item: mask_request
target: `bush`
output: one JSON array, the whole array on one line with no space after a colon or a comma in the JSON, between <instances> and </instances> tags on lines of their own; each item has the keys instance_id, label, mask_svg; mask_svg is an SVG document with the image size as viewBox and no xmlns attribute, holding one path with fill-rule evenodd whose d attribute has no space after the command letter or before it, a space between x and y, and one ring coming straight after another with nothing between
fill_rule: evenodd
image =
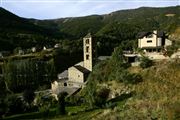
<instances>
[{"instance_id":1,"label":"bush","mask_svg":"<svg viewBox=\"0 0 180 120\"><path fill-rule=\"evenodd\" d=\"M140 65L140 67L144 69L145 68L151 67L153 65L153 61L151 60L147 57L142 57Z\"/></svg>"},{"instance_id":2,"label":"bush","mask_svg":"<svg viewBox=\"0 0 180 120\"><path fill-rule=\"evenodd\" d=\"M26 105L22 99L23 98L16 96L18 95L11 94L13 95L8 95L5 100L4 102L4 106L8 107L7 108L6 111L7 109L6 114L8 114L9 115L21 113L25 112L27 110L27 106Z\"/></svg>"},{"instance_id":3,"label":"bush","mask_svg":"<svg viewBox=\"0 0 180 120\"><path fill-rule=\"evenodd\" d=\"M30 105L33 101L35 96L35 94L33 90L28 89L24 91L23 96L24 100Z\"/></svg>"},{"instance_id":4,"label":"bush","mask_svg":"<svg viewBox=\"0 0 180 120\"><path fill-rule=\"evenodd\" d=\"M66 113L65 106L65 98L67 95L67 93L65 92L63 92L58 95L58 100L57 113L61 115L64 115Z\"/></svg>"},{"instance_id":5,"label":"bush","mask_svg":"<svg viewBox=\"0 0 180 120\"><path fill-rule=\"evenodd\" d=\"M116 80L120 82L122 82L126 84L135 84L142 81L142 79L141 75L134 73L130 73L126 70L122 69L121 71L120 68L117 72L116 70L115 79Z\"/></svg>"},{"instance_id":6,"label":"bush","mask_svg":"<svg viewBox=\"0 0 180 120\"><path fill-rule=\"evenodd\" d=\"M105 104L108 98L110 91L110 90L106 88L104 88L100 89L97 93L96 102L96 106L101 107Z\"/></svg>"},{"instance_id":7,"label":"bush","mask_svg":"<svg viewBox=\"0 0 180 120\"><path fill-rule=\"evenodd\" d=\"M80 96L74 95L76 96L71 96L67 98L66 99L66 103L69 105L77 105L75 106L80 105L84 102L82 97Z\"/></svg>"}]
</instances>

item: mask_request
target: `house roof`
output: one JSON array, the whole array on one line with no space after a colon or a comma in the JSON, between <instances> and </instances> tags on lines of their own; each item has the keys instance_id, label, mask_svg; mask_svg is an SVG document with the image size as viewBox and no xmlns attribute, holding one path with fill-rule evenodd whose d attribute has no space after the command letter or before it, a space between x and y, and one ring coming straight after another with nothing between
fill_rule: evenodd
<instances>
[{"instance_id":1,"label":"house roof","mask_svg":"<svg viewBox=\"0 0 180 120\"><path fill-rule=\"evenodd\" d=\"M100 56L99 55L98 60L106 60L112 57L110 56Z\"/></svg>"},{"instance_id":2,"label":"house roof","mask_svg":"<svg viewBox=\"0 0 180 120\"><path fill-rule=\"evenodd\" d=\"M83 73L89 73L91 72L87 69L79 65L75 65L74 67Z\"/></svg>"},{"instance_id":3,"label":"house roof","mask_svg":"<svg viewBox=\"0 0 180 120\"><path fill-rule=\"evenodd\" d=\"M89 33L83 38L87 38L92 37L91 33Z\"/></svg>"},{"instance_id":4,"label":"house roof","mask_svg":"<svg viewBox=\"0 0 180 120\"><path fill-rule=\"evenodd\" d=\"M143 37L153 33L154 34L153 32L140 32L137 34L137 38L143 38ZM157 37L164 37L165 35L164 31L157 31Z\"/></svg>"},{"instance_id":5,"label":"house roof","mask_svg":"<svg viewBox=\"0 0 180 120\"><path fill-rule=\"evenodd\" d=\"M146 37L148 32L140 32L137 34L137 38L143 38L145 35Z\"/></svg>"},{"instance_id":6,"label":"house roof","mask_svg":"<svg viewBox=\"0 0 180 120\"><path fill-rule=\"evenodd\" d=\"M68 78L68 70L63 71L62 73L58 74L58 78Z\"/></svg>"}]
</instances>

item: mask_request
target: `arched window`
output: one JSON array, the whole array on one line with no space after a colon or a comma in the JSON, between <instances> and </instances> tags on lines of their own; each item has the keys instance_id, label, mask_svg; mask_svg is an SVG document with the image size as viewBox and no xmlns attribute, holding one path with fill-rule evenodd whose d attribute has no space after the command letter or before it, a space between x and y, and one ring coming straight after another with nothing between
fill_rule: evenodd
<instances>
[{"instance_id":1,"label":"arched window","mask_svg":"<svg viewBox=\"0 0 180 120\"><path fill-rule=\"evenodd\" d=\"M89 60L89 55L86 55L86 60Z\"/></svg>"},{"instance_id":2,"label":"arched window","mask_svg":"<svg viewBox=\"0 0 180 120\"><path fill-rule=\"evenodd\" d=\"M89 44L89 39L86 39L86 44Z\"/></svg>"}]
</instances>

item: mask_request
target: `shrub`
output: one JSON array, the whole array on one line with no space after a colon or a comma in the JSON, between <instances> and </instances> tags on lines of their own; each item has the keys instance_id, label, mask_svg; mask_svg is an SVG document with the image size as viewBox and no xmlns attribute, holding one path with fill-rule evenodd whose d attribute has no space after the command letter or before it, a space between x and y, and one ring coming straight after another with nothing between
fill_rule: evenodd
<instances>
[{"instance_id":1,"label":"shrub","mask_svg":"<svg viewBox=\"0 0 180 120\"><path fill-rule=\"evenodd\" d=\"M77 105L75 106L80 105L84 102L82 97L80 96L74 95L72 96L71 96L67 98L66 99L66 103L68 103L68 105Z\"/></svg>"},{"instance_id":2,"label":"shrub","mask_svg":"<svg viewBox=\"0 0 180 120\"><path fill-rule=\"evenodd\" d=\"M108 98L110 91L110 90L106 88L104 88L100 89L97 93L96 101L96 105L99 107L102 107L106 102Z\"/></svg>"},{"instance_id":3,"label":"shrub","mask_svg":"<svg viewBox=\"0 0 180 120\"><path fill-rule=\"evenodd\" d=\"M67 96L67 93L65 92L63 92L59 94L58 97L58 103L57 110L58 114L63 115L66 113L65 106L65 96Z\"/></svg>"},{"instance_id":4,"label":"shrub","mask_svg":"<svg viewBox=\"0 0 180 120\"><path fill-rule=\"evenodd\" d=\"M135 84L142 81L142 79L141 75L134 73L130 73L126 70L123 69L121 70L116 71L115 78L117 81L122 82L126 84Z\"/></svg>"},{"instance_id":5,"label":"shrub","mask_svg":"<svg viewBox=\"0 0 180 120\"><path fill-rule=\"evenodd\" d=\"M13 95L8 95L5 100L4 103L7 108L6 114L11 114L9 115L13 114L16 114L25 112L27 108L26 104L25 104L21 98L22 97L18 97L17 95L11 94Z\"/></svg>"},{"instance_id":6,"label":"shrub","mask_svg":"<svg viewBox=\"0 0 180 120\"><path fill-rule=\"evenodd\" d=\"M34 91L29 89L28 89L24 91L23 96L24 100L30 105L34 99L35 95Z\"/></svg>"},{"instance_id":7,"label":"shrub","mask_svg":"<svg viewBox=\"0 0 180 120\"><path fill-rule=\"evenodd\" d=\"M142 57L140 65L140 67L145 68L151 67L153 65L153 61L151 60L147 57Z\"/></svg>"}]
</instances>

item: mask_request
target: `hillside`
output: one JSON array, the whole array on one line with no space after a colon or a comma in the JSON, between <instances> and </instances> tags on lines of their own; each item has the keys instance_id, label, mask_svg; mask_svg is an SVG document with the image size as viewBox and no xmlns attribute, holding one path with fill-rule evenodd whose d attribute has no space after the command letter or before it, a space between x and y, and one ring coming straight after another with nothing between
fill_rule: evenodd
<instances>
[{"instance_id":1,"label":"hillside","mask_svg":"<svg viewBox=\"0 0 180 120\"><path fill-rule=\"evenodd\" d=\"M113 57L108 60L101 62L95 66L93 71L90 75L90 80L85 88L81 90L78 94L72 96L66 100L66 115L58 115L56 109L57 104L56 104L51 100L47 102L53 105L53 108L48 108L48 112L38 111L40 112L33 112L15 115L5 117L4 120L30 119L40 119L45 118L55 120L75 120L73 119L82 120L119 120L120 119L127 120L179 120L180 116L179 114L180 110L180 95L179 90L180 86L179 82L180 80L180 60L178 59L157 62L152 66L148 68L143 69L139 67L128 67L128 69L123 69L124 64L120 64ZM89 109L89 100L95 105L93 109ZM141 81L137 80L141 77Z\"/></svg>"},{"instance_id":2,"label":"hillside","mask_svg":"<svg viewBox=\"0 0 180 120\"><path fill-rule=\"evenodd\" d=\"M67 18L58 19L52 20L45 20L33 21L37 24L43 26L47 26L55 28L53 29L58 29L75 37L81 37L85 35L89 31L95 33L96 33L102 29L105 29L110 24L115 22L122 23L130 24L133 28L135 26L141 30L161 29L164 30L173 32L173 30L169 27L177 27L179 24L180 6L175 6L177 7L154 8L147 7L137 8L139 9L124 10L118 11L103 15L95 15L83 17ZM174 16L167 16L167 14L174 14Z\"/></svg>"},{"instance_id":3,"label":"hillside","mask_svg":"<svg viewBox=\"0 0 180 120\"><path fill-rule=\"evenodd\" d=\"M53 36L55 31L52 31L49 29L35 25L29 22L29 20L24 18L19 17L12 13L2 8L0 8L0 18L1 16L0 23L0 47L1 45L0 50L11 50L15 48L16 47L22 47L26 48L42 43L46 41L53 41L48 38L54 37Z\"/></svg>"},{"instance_id":4,"label":"hillside","mask_svg":"<svg viewBox=\"0 0 180 120\"><path fill-rule=\"evenodd\" d=\"M133 67L129 68L130 71L134 73L138 73L142 75L143 81L135 85L131 85L131 89L134 93L132 97L127 100L123 107L119 106L118 105L116 109L110 110L105 110L100 114L99 114L94 118L97 120L101 120L103 117L106 120L122 119L125 120L135 119L142 120L150 120L155 119L159 120L163 119L170 120L179 120L180 116L179 117L180 107L180 96L179 92L180 84L179 85L180 77L180 61L178 60L176 61L166 61L158 63L152 67L146 69L142 69L138 67ZM121 84L116 83L113 85L118 86L116 89L122 86Z\"/></svg>"},{"instance_id":5,"label":"hillside","mask_svg":"<svg viewBox=\"0 0 180 120\"><path fill-rule=\"evenodd\" d=\"M128 42L136 40L136 36L138 32L142 31L146 31L155 29L162 30L166 31L171 34L175 33L175 39L180 39L176 32L180 25L180 11L180 6L175 6L173 7L155 8L147 7L143 7L136 9L126 10L122 10L103 15L94 15L82 17L74 17L46 20L28 19L19 17L13 14L2 8L0 10L0 25L1 23L0 29L1 33L0 34L1 50L6 50L10 49L11 50L19 46L24 48L28 48L36 45L53 44L60 41L65 40L76 40L80 39L85 36L89 32L90 32L96 35L98 39L99 44L98 49L100 55L110 55L114 48L124 41L126 42L122 44L129 44L130 47L133 44Z\"/></svg>"}]
</instances>

